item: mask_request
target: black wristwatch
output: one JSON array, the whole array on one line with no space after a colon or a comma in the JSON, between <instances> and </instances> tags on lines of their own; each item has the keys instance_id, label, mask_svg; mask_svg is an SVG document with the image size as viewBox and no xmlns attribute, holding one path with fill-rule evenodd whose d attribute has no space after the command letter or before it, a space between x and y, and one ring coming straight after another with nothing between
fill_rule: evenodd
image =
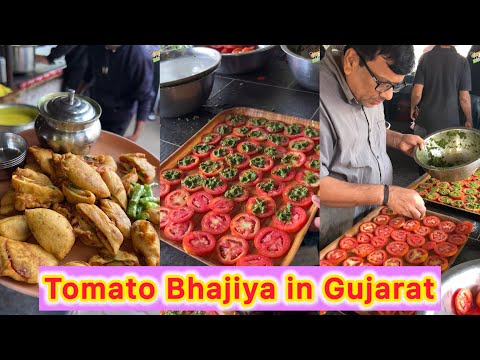
<instances>
[{"instance_id":1,"label":"black wristwatch","mask_svg":"<svg viewBox=\"0 0 480 360\"><path fill-rule=\"evenodd\" d=\"M389 196L389 187L388 185L384 185L384 197L382 205L384 206L388 206Z\"/></svg>"}]
</instances>

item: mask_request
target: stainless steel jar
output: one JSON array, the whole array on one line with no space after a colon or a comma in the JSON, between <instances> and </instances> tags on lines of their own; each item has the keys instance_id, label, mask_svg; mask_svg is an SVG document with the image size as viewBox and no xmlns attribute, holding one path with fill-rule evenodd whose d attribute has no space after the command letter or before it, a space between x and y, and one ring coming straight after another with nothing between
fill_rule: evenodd
<instances>
[{"instance_id":1,"label":"stainless steel jar","mask_svg":"<svg viewBox=\"0 0 480 360\"><path fill-rule=\"evenodd\" d=\"M85 96L76 95L74 90L67 92L53 93L43 97L39 100L38 107L40 113L35 122L35 130L40 143L58 153L88 154L100 135L101 131L100 116L102 111L100 105L95 101Z\"/></svg>"},{"instance_id":2,"label":"stainless steel jar","mask_svg":"<svg viewBox=\"0 0 480 360\"><path fill-rule=\"evenodd\" d=\"M23 74L33 72L35 69L35 57L36 45L11 45L13 54L13 72L16 74Z\"/></svg>"}]
</instances>

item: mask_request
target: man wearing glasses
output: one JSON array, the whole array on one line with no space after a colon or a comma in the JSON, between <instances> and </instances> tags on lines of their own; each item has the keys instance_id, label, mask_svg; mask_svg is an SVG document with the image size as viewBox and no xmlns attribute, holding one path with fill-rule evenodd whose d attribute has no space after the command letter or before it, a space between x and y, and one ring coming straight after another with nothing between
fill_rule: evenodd
<instances>
[{"instance_id":1,"label":"man wearing glasses","mask_svg":"<svg viewBox=\"0 0 480 360\"><path fill-rule=\"evenodd\" d=\"M328 244L347 230L376 206L385 205L401 215L418 219L424 217L426 210L424 201L416 191L395 186L389 186L392 182L392 165L386 151L387 146L398 149L411 156L416 145L423 146L423 141L419 136L399 133L386 129L383 102L392 98L394 93L399 91L406 86L404 76L413 70L415 63L413 45L347 45L345 46L330 46L320 65L320 109L321 137L320 141L321 161L320 177L321 221L320 236L322 247Z\"/></svg>"}]
</instances>

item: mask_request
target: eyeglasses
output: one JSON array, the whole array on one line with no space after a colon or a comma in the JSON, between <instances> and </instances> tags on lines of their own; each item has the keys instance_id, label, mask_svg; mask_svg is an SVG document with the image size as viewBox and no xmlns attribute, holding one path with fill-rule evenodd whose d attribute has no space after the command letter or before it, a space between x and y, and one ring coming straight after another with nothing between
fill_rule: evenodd
<instances>
[{"instance_id":1,"label":"eyeglasses","mask_svg":"<svg viewBox=\"0 0 480 360\"><path fill-rule=\"evenodd\" d=\"M366 62L356 49L355 50L360 59L363 63L370 74L376 83L377 84L375 88L376 91L380 93L386 92L392 88L394 93L398 93L401 90L407 86L405 79L400 83L382 82L379 81L369 67Z\"/></svg>"}]
</instances>

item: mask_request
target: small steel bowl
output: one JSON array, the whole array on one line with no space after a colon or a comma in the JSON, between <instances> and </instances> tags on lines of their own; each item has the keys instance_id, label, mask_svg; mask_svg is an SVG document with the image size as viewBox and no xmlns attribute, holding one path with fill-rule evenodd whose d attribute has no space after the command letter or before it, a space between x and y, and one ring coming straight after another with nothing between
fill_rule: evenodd
<instances>
[{"instance_id":1,"label":"small steel bowl","mask_svg":"<svg viewBox=\"0 0 480 360\"><path fill-rule=\"evenodd\" d=\"M418 146L414 150L413 156L416 163L423 168L432 177L442 181L459 181L467 178L475 172L480 165L480 130L461 127L452 127L435 132L429 135L425 140L425 145L421 151Z\"/></svg>"},{"instance_id":2,"label":"small steel bowl","mask_svg":"<svg viewBox=\"0 0 480 360\"><path fill-rule=\"evenodd\" d=\"M227 75L232 74L242 74L254 71L264 66L270 58L276 46L277 45L256 45L259 47L254 50L242 53L231 53L221 54L222 58L221 63L218 69L218 73Z\"/></svg>"},{"instance_id":3,"label":"small steel bowl","mask_svg":"<svg viewBox=\"0 0 480 360\"><path fill-rule=\"evenodd\" d=\"M14 170L18 167L23 165L25 161L28 145L27 141L21 136L17 134L13 133L4 132L0 132L0 180L9 180Z\"/></svg>"},{"instance_id":4,"label":"small steel bowl","mask_svg":"<svg viewBox=\"0 0 480 360\"><path fill-rule=\"evenodd\" d=\"M35 106L24 104L0 104L0 132L11 132L18 133L33 128L35 123L35 119L39 112ZM11 119L14 116L21 116L29 120L24 123L20 124L12 124Z\"/></svg>"},{"instance_id":5,"label":"small steel bowl","mask_svg":"<svg viewBox=\"0 0 480 360\"><path fill-rule=\"evenodd\" d=\"M303 57L294 52L299 45L281 45L282 50L287 54L287 60L291 71L298 82L302 86L310 90L318 92L320 84L320 62L313 63L311 59Z\"/></svg>"}]
</instances>

